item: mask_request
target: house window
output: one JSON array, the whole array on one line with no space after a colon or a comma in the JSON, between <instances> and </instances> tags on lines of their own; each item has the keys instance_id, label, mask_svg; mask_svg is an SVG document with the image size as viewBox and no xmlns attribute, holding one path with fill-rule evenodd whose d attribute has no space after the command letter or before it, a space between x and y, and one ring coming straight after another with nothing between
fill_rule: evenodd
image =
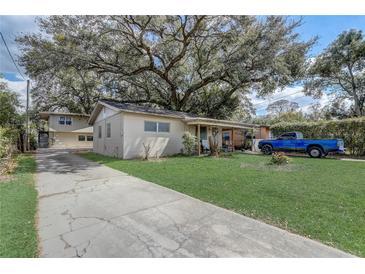
<instances>
[{"instance_id":1,"label":"house window","mask_svg":"<svg viewBox=\"0 0 365 274\"><path fill-rule=\"evenodd\" d=\"M93 141L93 136L87 136L87 141Z\"/></svg>"},{"instance_id":2,"label":"house window","mask_svg":"<svg viewBox=\"0 0 365 274\"><path fill-rule=\"evenodd\" d=\"M66 117L66 125L72 125L72 121L71 117Z\"/></svg>"},{"instance_id":3,"label":"house window","mask_svg":"<svg viewBox=\"0 0 365 274\"><path fill-rule=\"evenodd\" d=\"M163 132L167 133L170 132L170 123L158 122L149 121L145 121L144 124L144 131L147 132Z\"/></svg>"},{"instance_id":4,"label":"house window","mask_svg":"<svg viewBox=\"0 0 365 274\"><path fill-rule=\"evenodd\" d=\"M102 126L98 126L98 138L101 139L102 137Z\"/></svg>"},{"instance_id":5,"label":"house window","mask_svg":"<svg viewBox=\"0 0 365 274\"><path fill-rule=\"evenodd\" d=\"M78 135L78 140L81 141L85 141L85 136L83 135Z\"/></svg>"},{"instance_id":6,"label":"house window","mask_svg":"<svg viewBox=\"0 0 365 274\"><path fill-rule=\"evenodd\" d=\"M107 138L111 138L111 125L112 124L108 123L106 125L106 136Z\"/></svg>"},{"instance_id":7,"label":"house window","mask_svg":"<svg viewBox=\"0 0 365 274\"><path fill-rule=\"evenodd\" d=\"M147 132L157 132L157 122L148 121L144 121L144 131Z\"/></svg>"},{"instance_id":8,"label":"house window","mask_svg":"<svg viewBox=\"0 0 365 274\"><path fill-rule=\"evenodd\" d=\"M64 125L65 123L65 117L64 116L60 116L59 119L58 123L61 125Z\"/></svg>"},{"instance_id":9,"label":"house window","mask_svg":"<svg viewBox=\"0 0 365 274\"><path fill-rule=\"evenodd\" d=\"M166 123L160 122L158 124L158 132L168 132L166 133L170 132L170 123Z\"/></svg>"}]
</instances>

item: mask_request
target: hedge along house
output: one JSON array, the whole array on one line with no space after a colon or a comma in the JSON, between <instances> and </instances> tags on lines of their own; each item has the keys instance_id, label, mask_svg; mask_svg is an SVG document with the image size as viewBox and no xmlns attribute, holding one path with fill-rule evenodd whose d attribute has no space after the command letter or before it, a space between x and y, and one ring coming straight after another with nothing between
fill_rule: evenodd
<instances>
[{"instance_id":1,"label":"hedge along house","mask_svg":"<svg viewBox=\"0 0 365 274\"><path fill-rule=\"evenodd\" d=\"M146 147L150 148L149 156L154 157L158 157L176 154L181 152L183 148L182 141L182 137L185 131L189 131L200 140L197 150L197 154L201 154L205 149L209 149L209 144L208 140L212 133L213 128L218 130L216 137L220 147L234 148L238 148L244 144L246 133L254 131L261 135L260 126L224 120L219 120L201 117L189 113L160 109L132 104L119 102L114 100L100 100L97 104L92 113L89 120L89 124L94 126L94 133L93 150L97 153L125 159L139 158L145 156Z\"/></svg>"},{"instance_id":2,"label":"hedge along house","mask_svg":"<svg viewBox=\"0 0 365 274\"><path fill-rule=\"evenodd\" d=\"M93 128L88 123L89 115L74 113L48 112L40 112L39 115L41 120L45 121L44 127L38 134L38 139L39 147L60 148L92 148L93 142Z\"/></svg>"}]
</instances>

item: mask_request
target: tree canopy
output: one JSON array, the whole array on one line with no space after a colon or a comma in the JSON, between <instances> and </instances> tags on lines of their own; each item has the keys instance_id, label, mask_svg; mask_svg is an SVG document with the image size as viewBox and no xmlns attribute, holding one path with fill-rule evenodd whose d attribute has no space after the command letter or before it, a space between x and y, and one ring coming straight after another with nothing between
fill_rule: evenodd
<instances>
[{"instance_id":1,"label":"tree canopy","mask_svg":"<svg viewBox=\"0 0 365 274\"><path fill-rule=\"evenodd\" d=\"M364 105L365 101L365 40L362 31L358 30L352 30L341 33L333 43L318 56L308 70L308 78L303 89L305 93L319 98L325 91L335 95L334 106L335 109L340 106L344 107L345 100L349 100L352 104L351 108L354 116L361 116L365 115L365 109Z\"/></svg>"},{"instance_id":2,"label":"tree canopy","mask_svg":"<svg viewBox=\"0 0 365 274\"><path fill-rule=\"evenodd\" d=\"M283 99L276 101L268 105L267 109L266 107L267 112L271 115L277 116L290 112L294 112L299 109L299 104L295 102L290 101Z\"/></svg>"},{"instance_id":3,"label":"tree canopy","mask_svg":"<svg viewBox=\"0 0 365 274\"><path fill-rule=\"evenodd\" d=\"M42 35L25 35L17 39L23 50L21 61L30 76L37 82L32 99L43 109L52 109L65 108L71 111L78 111L89 113L94 103L101 97L110 97L126 102L149 104L163 108L190 112L217 118L223 118L231 116L239 106L250 107L246 95L255 90L259 96L264 96L279 88L283 88L299 79L303 76L306 60L306 55L314 40L302 42L294 29L300 25L300 21L290 21L287 17L271 16L261 19L250 16L52 16L39 19Z\"/></svg>"},{"instance_id":4,"label":"tree canopy","mask_svg":"<svg viewBox=\"0 0 365 274\"><path fill-rule=\"evenodd\" d=\"M6 82L2 81L1 80L1 74L0 76L0 127L10 127L19 125L21 122L21 116L19 113L18 109L21 105L20 103L18 94L10 90Z\"/></svg>"}]
</instances>

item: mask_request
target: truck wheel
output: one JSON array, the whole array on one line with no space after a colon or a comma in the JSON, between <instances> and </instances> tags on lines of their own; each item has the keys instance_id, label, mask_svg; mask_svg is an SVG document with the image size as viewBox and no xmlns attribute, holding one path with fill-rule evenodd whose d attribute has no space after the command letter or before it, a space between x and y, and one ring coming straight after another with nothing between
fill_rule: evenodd
<instances>
[{"instance_id":1,"label":"truck wheel","mask_svg":"<svg viewBox=\"0 0 365 274\"><path fill-rule=\"evenodd\" d=\"M322 150L318 147L311 147L308 152L309 156L313 158L321 158L323 154Z\"/></svg>"},{"instance_id":2,"label":"truck wheel","mask_svg":"<svg viewBox=\"0 0 365 274\"><path fill-rule=\"evenodd\" d=\"M272 147L269 145L264 145L261 149L262 153L266 155L271 155L272 153Z\"/></svg>"}]
</instances>

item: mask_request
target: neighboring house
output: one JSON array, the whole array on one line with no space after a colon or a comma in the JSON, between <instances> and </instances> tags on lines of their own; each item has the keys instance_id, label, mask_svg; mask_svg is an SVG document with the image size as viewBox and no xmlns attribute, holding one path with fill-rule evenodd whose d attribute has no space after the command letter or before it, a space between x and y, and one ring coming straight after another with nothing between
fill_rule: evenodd
<instances>
[{"instance_id":1,"label":"neighboring house","mask_svg":"<svg viewBox=\"0 0 365 274\"><path fill-rule=\"evenodd\" d=\"M97 153L125 159L139 158L144 156L145 152L144 146L150 146L150 156L155 157L177 154L183 150L182 137L185 131L189 131L196 136L201 142L200 149L197 151L199 155L205 148L209 148L208 138L212 135L212 128L217 128L219 133L215 138L218 138L219 146L229 148L239 148L243 146L245 141L246 135L255 131L261 135L260 126L224 120L219 120L201 117L191 114L177 111L165 110L125 103L112 100L100 100L97 104L90 117L89 122L94 128L94 133L93 150Z\"/></svg>"},{"instance_id":2,"label":"neighboring house","mask_svg":"<svg viewBox=\"0 0 365 274\"><path fill-rule=\"evenodd\" d=\"M93 129L88 123L89 117L91 116L88 115L73 113L41 112L40 111L39 115L41 119L46 121L44 129L41 132L40 130L38 139L39 143L39 147L62 148L92 148L93 140Z\"/></svg>"}]
</instances>

